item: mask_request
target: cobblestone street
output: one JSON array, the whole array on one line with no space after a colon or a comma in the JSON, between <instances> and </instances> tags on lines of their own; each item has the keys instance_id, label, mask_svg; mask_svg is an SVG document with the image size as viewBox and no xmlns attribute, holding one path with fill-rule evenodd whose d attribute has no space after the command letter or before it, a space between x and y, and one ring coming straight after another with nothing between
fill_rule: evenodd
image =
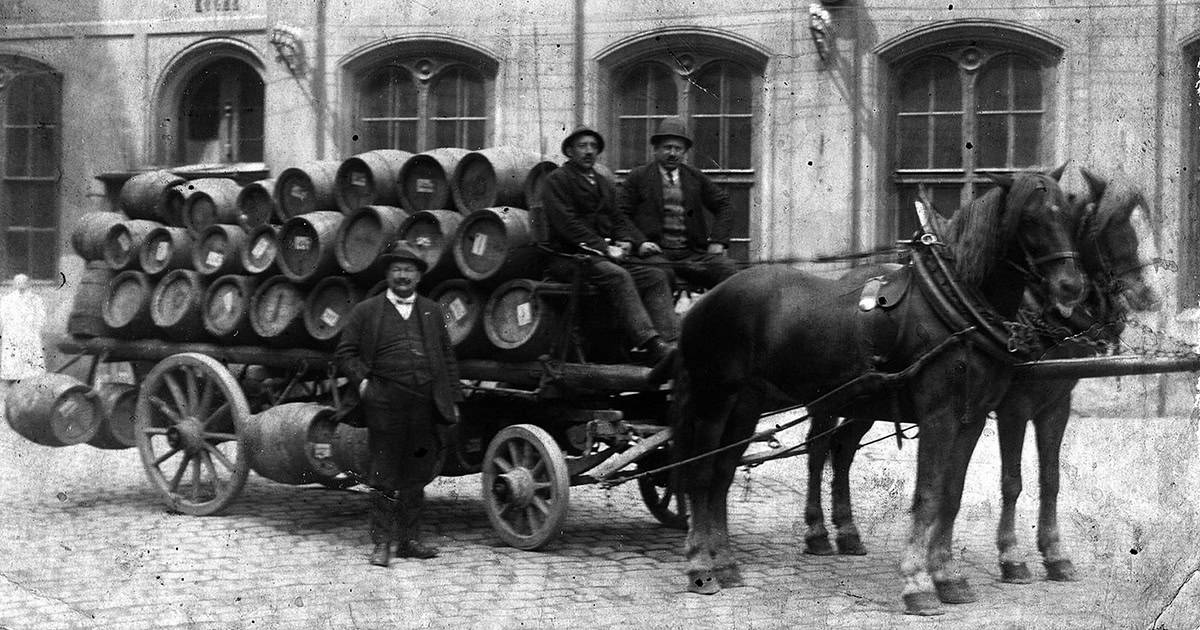
<instances>
[{"instance_id":1,"label":"cobblestone street","mask_svg":"<svg viewBox=\"0 0 1200 630\"><path fill-rule=\"evenodd\" d=\"M564 627L731 628L859 627L866 628L1196 628L1200 587L1196 573L1196 424L1186 420L1078 419L1068 433L1061 519L1082 580L1070 583L999 584L993 539L998 513L998 460L994 432L989 426L975 455L955 543L980 601L951 607L938 619L903 616L897 568L914 470L915 442L898 451L891 439L864 448L854 472L857 513L870 556L816 557L802 554L804 459L770 462L736 483L732 494L731 527L747 584L711 597L683 594L683 532L660 527L642 504L632 483L607 492L595 487L574 487L565 532L544 551L526 552L503 546L491 530L479 499L479 477L441 478L430 489L429 538L441 548L441 557L427 561L395 560L389 570L368 566L364 493L271 483L252 474L245 491L226 514L207 518L168 514L145 480L136 450L102 451L83 446L52 450L26 442L6 427L0 434L0 626L7 628L560 628ZM1028 460L1020 524L1031 567L1042 573L1035 549L1036 473ZM1110 448L1136 421L1157 437L1140 450ZM1190 460L1161 451L1170 442L1193 454ZM1087 474L1097 466L1117 473ZM880 425L868 439L890 432Z\"/></svg>"}]
</instances>

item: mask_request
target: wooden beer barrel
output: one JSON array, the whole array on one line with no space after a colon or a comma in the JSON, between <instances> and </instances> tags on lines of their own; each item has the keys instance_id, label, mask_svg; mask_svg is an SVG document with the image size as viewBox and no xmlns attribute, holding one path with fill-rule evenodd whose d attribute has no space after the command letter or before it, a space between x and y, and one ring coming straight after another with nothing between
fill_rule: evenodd
<instances>
[{"instance_id":1,"label":"wooden beer barrel","mask_svg":"<svg viewBox=\"0 0 1200 630\"><path fill-rule=\"evenodd\" d=\"M557 285L519 278L507 282L496 288L488 299L484 308L483 323L485 334L502 358L513 361L531 361L551 351L554 344L562 341L561 315L565 296Z\"/></svg>"},{"instance_id":2,"label":"wooden beer barrel","mask_svg":"<svg viewBox=\"0 0 1200 630\"><path fill-rule=\"evenodd\" d=\"M410 212L433 209L449 209L454 207L449 184L449 179L461 158L470 152L466 149L454 148L438 148L415 155L405 162L399 174L400 205Z\"/></svg>"},{"instance_id":3,"label":"wooden beer barrel","mask_svg":"<svg viewBox=\"0 0 1200 630\"><path fill-rule=\"evenodd\" d=\"M151 231L164 225L156 221L144 220L128 220L113 225L109 230L105 238L103 248L105 261L115 270L136 269L140 264L140 249L145 239Z\"/></svg>"},{"instance_id":4,"label":"wooden beer barrel","mask_svg":"<svg viewBox=\"0 0 1200 630\"><path fill-rule=\"evenodd\" d=\"M335 344L348 315L355 305L363 299L363 292L347 278L339 276L329 276L317 283L309 293L305 301L303 317L305 327L308 334L319 346L332 348Z\"/></svg>"},{"instance_id":5,"label":"wooden beer barrel","mask_svg":"<svg viewBox=\"0 0 1200 630\"><path fill-rule=\"evenodd\" d=\"M544 160L539 153L508 146L499 146L471 152L463 156L458 163L450 181L452 196L458 210L465 214L480 208L503 206L527 207L525 199L525 182L531 168Z\"/></svg>"},{"instance_id":6,"label":"wooden beer barrel","mask_svg":"<svg viewBox=\"0 0 1200 630\"><path fill-rule=\"evenodd\" d=\"M73 250L85 261L103 260L105 240L111 228L127 219L117 212L102 211L85 213L76 222L72 230L70 240Z\"/></svg>"},{"instance_id":7,"label":"wooden beer barrel","mask_svg":"<svg viewBox=\"0 0 1200 630\"><path fill-rule=\"evenodd\" d=\"M157 276L174 269L186 269L192 267L192 252L193 238L185 228L159 226L148 233L144 239L139 251L140 268L150 276Z\"/></svg>"},{"instance_id":8,"label":"wooden beer barrel","mask_svg":"<svg viewBox=\"0 0 1200 630\"><path fill-rule=\"evenodd\" d=\"M546 175L559 167L554 161L542 161L529 168L524 184L525 206L531 213L531 222L536 242L544 243L549 241L549 227L542 211L542 198Z\"/></svg>"},{"instance_id":9,"label":"wooden beer barrel","mask_svg":"<svg viewBox=\"0 0 1200 630\"><path fill-rule=\"evenodd\" d=\"M259 285L262 277L245 275L226 275L213 280L209 285L202 299L202 316L204 329L221 343L232 345L251 345L262 340L250 325L250 311L251 297Z\"/></svg>"},{"instance_id":10,"label":"wooden beer barrel","mask_svg":"<svg viewBox=\"0 0 1200 630\"><path fill-rule=\"evenodd\" d=\"M336 260L341 269L348 273L363 275L372 278L380 277L383 271L378 259L379 254L396 239L400 226L408 216L408 212L397 207L370 205L363 206L352 212L341 222L334 241L334 251Z\"/></svg>"},{"instance_id":11,"label":"wooden beer barrel","mask_svg":"<svg viewBox=\"0 0 1200 630\"><path fill-rule=\"evenodd\" d=\"M214 276L242 273L244 270L241 263L241 250L246 239L246 232L240 226L224 224L214 224L205 229L197 239L192 249L192 265L195 270L206 276Z\"/></svg>"},{"instance_id":12,"label":"wooden beer barrel","mask_svg":"<svg viewBox=\"0 0 1200 630\"><path fill-rule=\"evenodd\" d=\"M306 332L303 315L305 296L301 288L281 275L264 279L251 296L250 305L250 322L253 330L262 340L271 345L283 347L298 347L307 346L311 341Z\"/></svg>"},{"instance_id":13,"label":"wooden beer barrel","mask_svg":"<svg viewBox=\"0 0 1200 630\"><path fill-rule=\"evenodd\" d=\"M167 225L175 227L185 227L184 216L184 210L187 199L195 189L185 181L183 183L170 187L163 192L163 213L162 222Z\"/></svg>"},{"instance_id":14,"label":"wooden beer barrel","mask_svg":"<svg viewBox=\"0 0 1200 630\"><path fill-rule=\"evenodd\" d=\"M294 283L311 283L324 276L337 273L339 268L334 252L338 230L345 218L340 212L322 211L296 216L284 223L278 235L279 251L276 258L281 273Z\"/></svg>"},{"instance_id":15,"label":"wooden beer barrel","mask_svg":"<svg viewBox=\"0 0 1200 630\"><path fill-rule=\"evenodd\" d=\"M267 224L274 220L278 214L278 206L275 196L276 179L264 179L247 184L239 191L236 201L238 212L236 223L241 227L249 232L259 226Z\"/></svg>"},{"instance_id":16,"label":"wooden beer barrel","mask_svg":"<svg viewBox=\"0 0 1200 630\"><path fill-rule=\"evenodd\" d=\"M259 475L278 482L290 484L303 484L330 480L341 472L332 455L336 423L331 420L334 409L313 403L295 402L272 406L254 416L246 423L245 442L251 466Z\"/></svg>"},{"instance_id":17,"label":"wooden beer barrel","mask_svg":"<svg viewBox=\"0 0 1200 630\"><path fill-rule=\"evenodd\" d=\"M99 399L102 416L98 431L87 443L93 447L112 450L131 448L136 446L135 431L135 418L138 389L136 385L125 383L103 383L94 389Z\"/></svg>"},{"instance_id":18,"label":"wooden beer barrel","mask_svg":"<svg viewBox=\"0 0 1200 630\"><path fill-rule=\"evenodd\" d=\"M194 234L199 234L212 225L221 224L237 225L241 213L237 201L242 188L235 180L227 178L201 178L190 181L188 185L193 188L184 203L182 218L185 226Z\"/></svg>"},{"instance_id":19,"label":"wooden beer barrel","mask_svg":"<svg viewBox=\"0 0 1200 630\"><path fill-rule=\"evenodd\" d=\"M92 388L75 378L64 374L48 372L30 378L14 381L7 395L5 416L10 427L24 438L41 445L54 447L67 446L84 443L93 438L100 427L103 412L100 407L99 400Z\"/></svg>"},{"instance_id":20,"label":"wooden beer barrel","mask_svg":"<svg viewBox=\"0 0 1200 630\"><path fill-rule=\"evenodd\" d=\"M209 279L202 274L193 270L177 269L168 273L159 281L152 294L150 311L152 323L161 330L165 338L175 341L198 341L205 337L203 325L203 298L208 287Z\"/></svg>"},{"instance_id":21,"label":"wooden beer barrel","mask_svg":"<svg viewBox=\"0 0 1200 630\"><path fill-rule=\"evenodd\" d=\"M70 335L78 337L101 337L111 335L111 330L104 321L103 313L105 302L110 292L110 285L115 273L103 261L92 261L87 263L73 299L66 330Z\"/></svg>"},{"instance_id":22,"label":"wooden beer barrel","mask_svg":"<svg viewBox=\"0 0 1200 630\"><path fill-rule=\"evenodd\" d=\"M436 282L458 274L451 248L454 236L463 219L463 215L451 210L423 210L411 214L401 225L397 233L397 239L407 241L421 256L429 267L423 278L423 284L429 281Z\"/></svg>"},{"instance_id":23,"label":"wooden beer barrel","mask_svg":"<svg viewBox=\"0 0 1200 630\"><path fill-rule=\"evenodd\" d=\"M119 208L131 219L154 220L171 224L173 219L167 193L173 187L186 183L185 179L165 170L157 170L135 175L123 184L119 194Z\"/></svg>"},{"instance_id":24,"label":"wooden beer barrel","mask_svg":"<svg viewBox=\"0 0 1200 630\"><path fill-rule=\"evenodd\" d=\"M113 277L102 310L104 322L115 337L132 339L155 338L157 335L150 316L150 303L154 285L150 277L141 271L125 270Z\"/></svg>"},{"instance_id":25,"label":"wooden beer barrel","mask_svg":"<svg viewBox=\"0 0 1200 630\"><path fill-rule=\"evenodd\" d=\"M474 281L495 285L505 280L516 277L538 277L542 274L541 253L534 240L529 213L521 209L506 207L477 209L463 220L451 244L451 249L458 271L465 277Z\"/></svg>"},{"instance_id":26,"label":"wooden beer barrel","mask_svg":"<svg viewBox=\"0 0 1200 630\"><path fill-rule=\"evenodd\" d=\"M337 171L335 179L335 198L340 211L348 215L365 206L375 205L390 206L400 206L400 201L397 183L400 171L406 161L413 155L405 151L392 149L380 149L355 155L343 161Z\"/></svg>"},{"instance_id":27,"label":"wooden beer barrel","mask_svg":"<svg viewBox=\"0 0 1200 630\"><path fill-rule=\"evenodd\" d=\"M275 196L278 205L280 222L285 222L293 217L318 211L334 210L337 206L334 195L336 174L340 163L336 161L312 161L297 167L286 168L276 179Z\"/></svg>"},{"instance_id":28,"label":"wooden beer barrel","mask_svg":"<svg viewBox=\"0 0 1200 630\"><path fill-rule=\"evenodd\" d=\"M349 472L358 477L366 479L370 473L371 457L366 428L361 428L339 423L334 430L332 449L332 456L338 468L342 471Z\"/></svg>"},{"instance_id":29,"label":"wooden beer barrel","mask_svg":"<svg viewBox=\"0 0 1200 630\"><path fill-rule=\"evenodd\" d=\"M452 279L443 282L435 287L429 294L430 298L439 303L446 317L446 329L457 356L464 358L473 357L486 357L491 346L483 327L483 312L487 299L487 294L465 279Z\"/></svg>"},{"instance_id":30,"label":"wooden beer barrel","mask_svg":"<svg viewBox=\"0 0 1200 630\"><path fill-rule=\"evenodd\" d=\"M247 274L272 274L277 270L277 257L279 248L278 237L280 226L265 224L251 229L248 233L239 252L243 268Z\"/></svg>"}]
</instances>

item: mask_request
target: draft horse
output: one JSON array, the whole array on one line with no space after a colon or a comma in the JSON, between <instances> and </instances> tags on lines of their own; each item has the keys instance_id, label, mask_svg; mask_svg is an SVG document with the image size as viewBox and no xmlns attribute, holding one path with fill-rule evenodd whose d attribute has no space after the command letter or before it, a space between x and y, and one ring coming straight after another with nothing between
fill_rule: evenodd
<instances>
[{"instance_id":1,"label":"draft horse","mask_svg":"<svg viewBox=\"0 0 1200 630\"><path fill-rule=\"evenodd\" d=\"M1063 214L1067 202L1058 184L1062 168L1050 175L1023 173L997 180L999 185L966 205L948 224L943 243L924 245L913 252L933 257L926 265L889 272L897 283L903 275L938 276L928 289L922 281L887 312L894 330L887 340L866 330L859 306L865 284L859 279L827 279L783 265L753 267L723 282L693 306L683 322L674 384L675 449L680 461L689 461L680 477L691 511L686 547L688 590L709 594L742 582L728 537L727 496L747 438L753 435L759 416L786 401L809 403L829 394L813 411L826 415L904 419L921 424L911 528L901 566L906 610L918 614L938 614L941 602L960 603L976 598L954 562L951 543L967 465L987 413L998 404L1010 381L1013 363L981 340L981 326L954 312L954 305L990 319L1014 315L1027 285L1044 285L1048 298L1067 314L1082 298L1083 282ZM888 379L859 377L904 374L899 387L878 386ZM740 445L705 457L694 458L734 443ZM950 284L950 296L931 287Z\"/></svg>"},{"instance_id":2,"label":"draft horse","mask_svg":"<svg viewBox=\"0 0 1200 630\"><path fill-rule=\"evenodd\" d=\"M1138 235L1130 219L1136 207L1148 208L1140 188L1120 177L1108 181L1085 169L1080 169L1091 195L1083 197L1075 233L1080 265L1087 277L1087 296L1070 318L1063 318L1054 310L1045 308L1035 300L1027 300L1019 316L1036 322L1046 349L1043 359L1086 357L1117 346L1126 318L1131 312L1153 310L1159 300L1144 278ZM1039 466L1039 507L1037 543L1049 581L1068 581L1076 579L1075 566L1062 548L1057 516L1060 467L1060 451L1071 408L1072 392L1078 379L1033 381L1011 389L996 411L1002 470L1002 509L996 537L1002 581L1013 583L1032 583L1032 574L1018 552L1015 525L1015 505L1022 488L1021 459L1027 423L1033 423Z\"/></svg>"}]
</instances>

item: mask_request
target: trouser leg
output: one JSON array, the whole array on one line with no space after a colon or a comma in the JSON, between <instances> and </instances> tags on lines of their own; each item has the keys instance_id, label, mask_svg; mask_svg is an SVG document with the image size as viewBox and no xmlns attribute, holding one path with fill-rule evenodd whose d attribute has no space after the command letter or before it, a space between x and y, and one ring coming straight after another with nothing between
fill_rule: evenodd
<instances>
[{"instance_id":1,"label":"trouser leg","mask_svg":"<svg viewBox=\"0 0 1200 630\"><path fill-rule=\"evenodd\" d=\"M421 541L421 519L424 502L424 487L413 487L399 491L398 510L398 533L397 538L402 542L410 540Z\"/></svg>"},{"instance_id":2,"label":"trouser leg","mask_svg":"<svg viewBox=\"0 0 1200 630\"><path fill-rule=\"evenodd\" d=\"M672 274L667 268L636 265L631 265L626 268L640 295L640 299L657 333L666 341L674 341L678 336L678 316L675 312L672 288Z\"/></svg>"},{"instance_id":3,"label":"trouser leg","mask_svg":"<svg viewBox=\"0 0 1200 630\"><path fill-rule=\"evenodd\" d=\"M636 284L630 272L620 266L609 261L598 261L591 264L588 269L588 280L595 284L614 307L626 333L634 345L640 345L662 332L657 329L653 316L644 305ZM669 301L669 284L666 292Z\"/></svg>"},{"instance_id":4,"label":"trouser leg","mask_svg":"<svg viewBox=\"0 0 1200 630\"><path fill-rule=\"evenodd\" d=\"M369 530L372 543L377 545L389 543L398 537L400 524L399 519L401 507L401 503L394 492L376 489L371 494L371 502L369 512Z\"/></svg>"},{"instance_id":5,"label":"trouser leg","mask_svg":"<svg viewBox=\"0 0 1200 630\"><path fill-rule=\"evenodd\" d=\"M689 250L667 251L665 254L672 263L672 267L676 275L691 285L708 289L712 288L738 271L736 262L728 256L723 254L713 254Z\"/></svg>"}]
</instances>

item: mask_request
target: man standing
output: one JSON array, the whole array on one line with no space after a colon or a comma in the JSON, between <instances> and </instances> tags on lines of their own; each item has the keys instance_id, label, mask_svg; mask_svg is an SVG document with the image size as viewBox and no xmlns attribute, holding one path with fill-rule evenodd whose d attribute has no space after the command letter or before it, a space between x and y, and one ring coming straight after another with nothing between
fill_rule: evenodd
<instances>
[{"instance_id":1,"label":"man standing","mask_svg":"<svg viewBox=\"0 0 1200 630\"><path fill-rule=\"evenodd\" d=\"M694 285L710 288L737 272L736 263L726 255L733 214L728 194L699 170L682 162L693 144L681 118L665 118L651 138L655 160L651 163L634 169L625 178L619 199L619 208L629 217L641 233L633 245L633 251L648 262L669 263L679 277ZM710 229L704 211L712 214L714 221Z\"/></svg>"},{"instance_id":2,"label":"man standing","mask_svg":"<svg viewBox=\"0 0 1200 630\"><path fill-rule=\"evenodd\" d=\"M650 364L657 364L669 355L678 334L678 321L675 313L669 272L663 268L624 264L637 232L626 216L618 211L613 184L594 170L596 158L604 149L603 136L582 125L565 138L561 148L570 161L547 176L542 201L548 228L549 246L561 252L587 255L582 268L586 280L594 284L614 307L623 329L632 344L646 351ZM553 256L548 266L551 274L562 279L570 279L576 268L576 260Z\"/></svg>"},{"instance_id":3,"label":"man standing","mask_svg":"<svg viewBox=\"0 0 1200 630\"><path fill-rule=\"evenodd\" d=\"M445 446L439 436L438 425L451 425L459 419L455 403L462 398L454 352L445 328L443 315L438 303L416 294L416 288L427 266L417 251L401 240L389 247L381 257L386 264L387 291L357 304L348 317L335 352L337 363L361 398L360 404L367 427L371 466L368 484L374 489L369 516L370 533L374 548L369 562L376 566L389 566L392 541L399 541L398 557L429 559L437 555L437 548L420 543L420 515L424 498L424 487L436 476Z\"/></svg>"}]
</instances>

